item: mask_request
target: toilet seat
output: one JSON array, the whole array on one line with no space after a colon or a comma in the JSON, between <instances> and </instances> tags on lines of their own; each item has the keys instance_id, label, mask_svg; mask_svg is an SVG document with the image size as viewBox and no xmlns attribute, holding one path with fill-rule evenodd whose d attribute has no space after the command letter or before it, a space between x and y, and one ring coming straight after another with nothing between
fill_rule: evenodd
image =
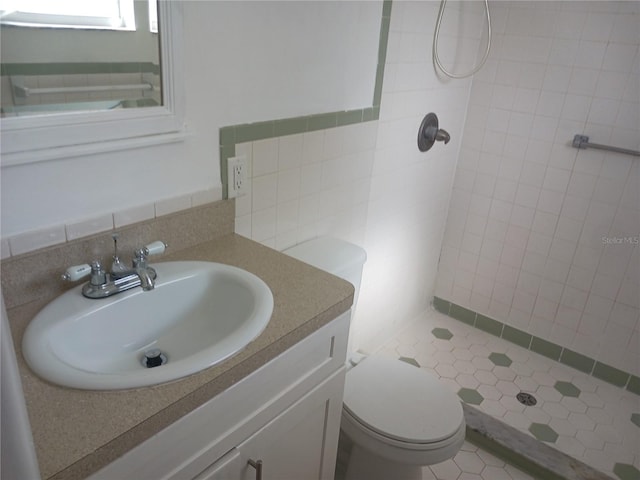
<instances>
[{"instance_id":1,"label":"toilet seat","mask_svg":"<svg viewBox=\"0 0 640 480\"><path fill-rule=\"evenodd\" d=\"M401 361L388 358L378 355L372 355L361 362L347 373L345 386L343 418L354 428L364 429L374 438L391 446L413 450L427 450L436 449L458 443L460 435L464 436L464 414L459 400L455 394L447 389L434 375Z\"/></svg>"}]
</instances>

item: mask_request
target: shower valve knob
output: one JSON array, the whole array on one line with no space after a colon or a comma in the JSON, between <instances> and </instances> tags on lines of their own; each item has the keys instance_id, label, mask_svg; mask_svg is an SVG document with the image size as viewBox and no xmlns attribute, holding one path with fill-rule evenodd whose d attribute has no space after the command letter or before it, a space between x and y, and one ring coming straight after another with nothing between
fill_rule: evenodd
<instances>
[{"instance_id":1,"label":"shower valve knob","mask_svg":"<svg viewBox=\"0 0 640 480\"><path fill-rule=\"evenodd\" d=\"M450 136L448 132L439 128L438 118L435 113L428 113L424 118L420 126L418 133L418 147L421 152L424 152L430 149L436 141L443 141L446 145L450 140Z\"/></svg>"}]
</instances>

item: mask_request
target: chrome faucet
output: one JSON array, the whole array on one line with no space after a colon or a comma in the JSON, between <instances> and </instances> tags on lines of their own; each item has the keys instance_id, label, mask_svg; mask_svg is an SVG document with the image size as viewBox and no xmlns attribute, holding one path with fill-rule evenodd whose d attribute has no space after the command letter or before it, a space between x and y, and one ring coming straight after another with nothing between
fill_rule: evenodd
<instances>
[{"instance_id":1,"label":"chrome faucet","mask_svg":"<svg viewBox=\"0 0 640 480\"><path fill-rule=\"evenodd\" d=\"M69 267L61 278L68 281L76 281L90 275L90 281L82 287L82 295L91 299L105 298L139 286L145 291L149 291L155 288L156 271L147 264L147 256L163 253L167 246L164 242L158 241L152 243L135 251L132 263L132 268L128 268L120 261L117 251L117 234L113 235L115 251L110 274L106 272L99 261L93 261L90 265L86 264Z\"/></svg>"}]
</instances>

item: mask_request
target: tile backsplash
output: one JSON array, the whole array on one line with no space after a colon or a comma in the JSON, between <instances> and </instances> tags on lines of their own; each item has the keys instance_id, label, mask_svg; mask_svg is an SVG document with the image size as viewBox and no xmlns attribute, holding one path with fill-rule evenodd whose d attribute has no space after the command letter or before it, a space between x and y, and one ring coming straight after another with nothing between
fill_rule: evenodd
<instances>
[{"instance_id":1,"label":"tile backsplash","mask_svg":"<svg viewBox=\"0 0 640 480\"><path fill-rule=\"evenodd\" d=\"M161 200L151 204L132 207L125 210L104 214L81 220L70 222L65 225L50 226L36 231L31 231L16 235L7 238L3 237L1 244L1 258L4 259L43 248L61 244L65 242L111 230L114 228L118 229L135 223L153 219L165 215L206 204L221 199L222 193L221 188L217 188Z\"/></svg>"},{"instance_id":2,"label":"tile backsplash","mask_svg":"<svg viewBox=\"0 0 640 480\"><path fill-rule=\"evenodd\" d=\"M368 195L373 165L377 131L377 122L366 122L353 125L261 140L236 145L236 155L246 157L250 162L248 188L248 195L236 198L236 232L247 237L280 250L315 236L331 233L356 243L363 243Z\"/></svg>"},{"instance_id":3,"label":"tile backsplash","mask_svg":"<svg viewBox=\"0 0 640 480\"><path fill-rule=\"evenodd\" d=\"M2 290L7 310L39 298L52 298L64 292L70 285L59 279L68 266L87 263L97 259L107 266L113 254L113 242L111 234L114 230L112 225L108 230L68 241L7 258L2 260ZM235 202L231 200L222 200L204 204L117 228L119 234L118 247L124 260L128 261L129 252L155 240L161 240L170 245L167 253L176 252L233 232ZM105 226L98 221L99 226Z\"/></svg>"}]
</instances>

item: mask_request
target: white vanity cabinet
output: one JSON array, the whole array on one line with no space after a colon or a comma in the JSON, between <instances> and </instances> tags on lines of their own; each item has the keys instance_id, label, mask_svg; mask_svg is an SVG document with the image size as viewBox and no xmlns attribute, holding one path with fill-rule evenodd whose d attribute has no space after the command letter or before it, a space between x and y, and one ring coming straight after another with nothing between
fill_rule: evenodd
<instances>
[{"instance_id":1,"label":"white vanity cabinet","mask_svg":"<svg viewBox=\"0 0 640 480\"><path fill-rule=\"evenodd\" d=\"M335 465L343 395L346 352L350 312L345 312L237 383L91 476L90 480L109 480L120 478L191 480L328 480L333 478Z\"/></svg>"},{"instance_id":2,"label":"white vanity cabinet","mask_svg":"<svg viewBox=\"0 0 640 480\"><path fill-rule=\"evenodd\" d=\"M334 448L333 438L327 438L327 434L333 435L330 424L337 409L338 417L343 398L335 398L333 393L339 389L344 381L343 372L339 372L313 390L238 446L233 449L199 475L194 480L225 480L236 479L249 480L262 478L264 480L333 479L335 464L335 453L327 452L327 448ZM257 469L261 468L261 476Z\"/></svg>"}]
</instances>

